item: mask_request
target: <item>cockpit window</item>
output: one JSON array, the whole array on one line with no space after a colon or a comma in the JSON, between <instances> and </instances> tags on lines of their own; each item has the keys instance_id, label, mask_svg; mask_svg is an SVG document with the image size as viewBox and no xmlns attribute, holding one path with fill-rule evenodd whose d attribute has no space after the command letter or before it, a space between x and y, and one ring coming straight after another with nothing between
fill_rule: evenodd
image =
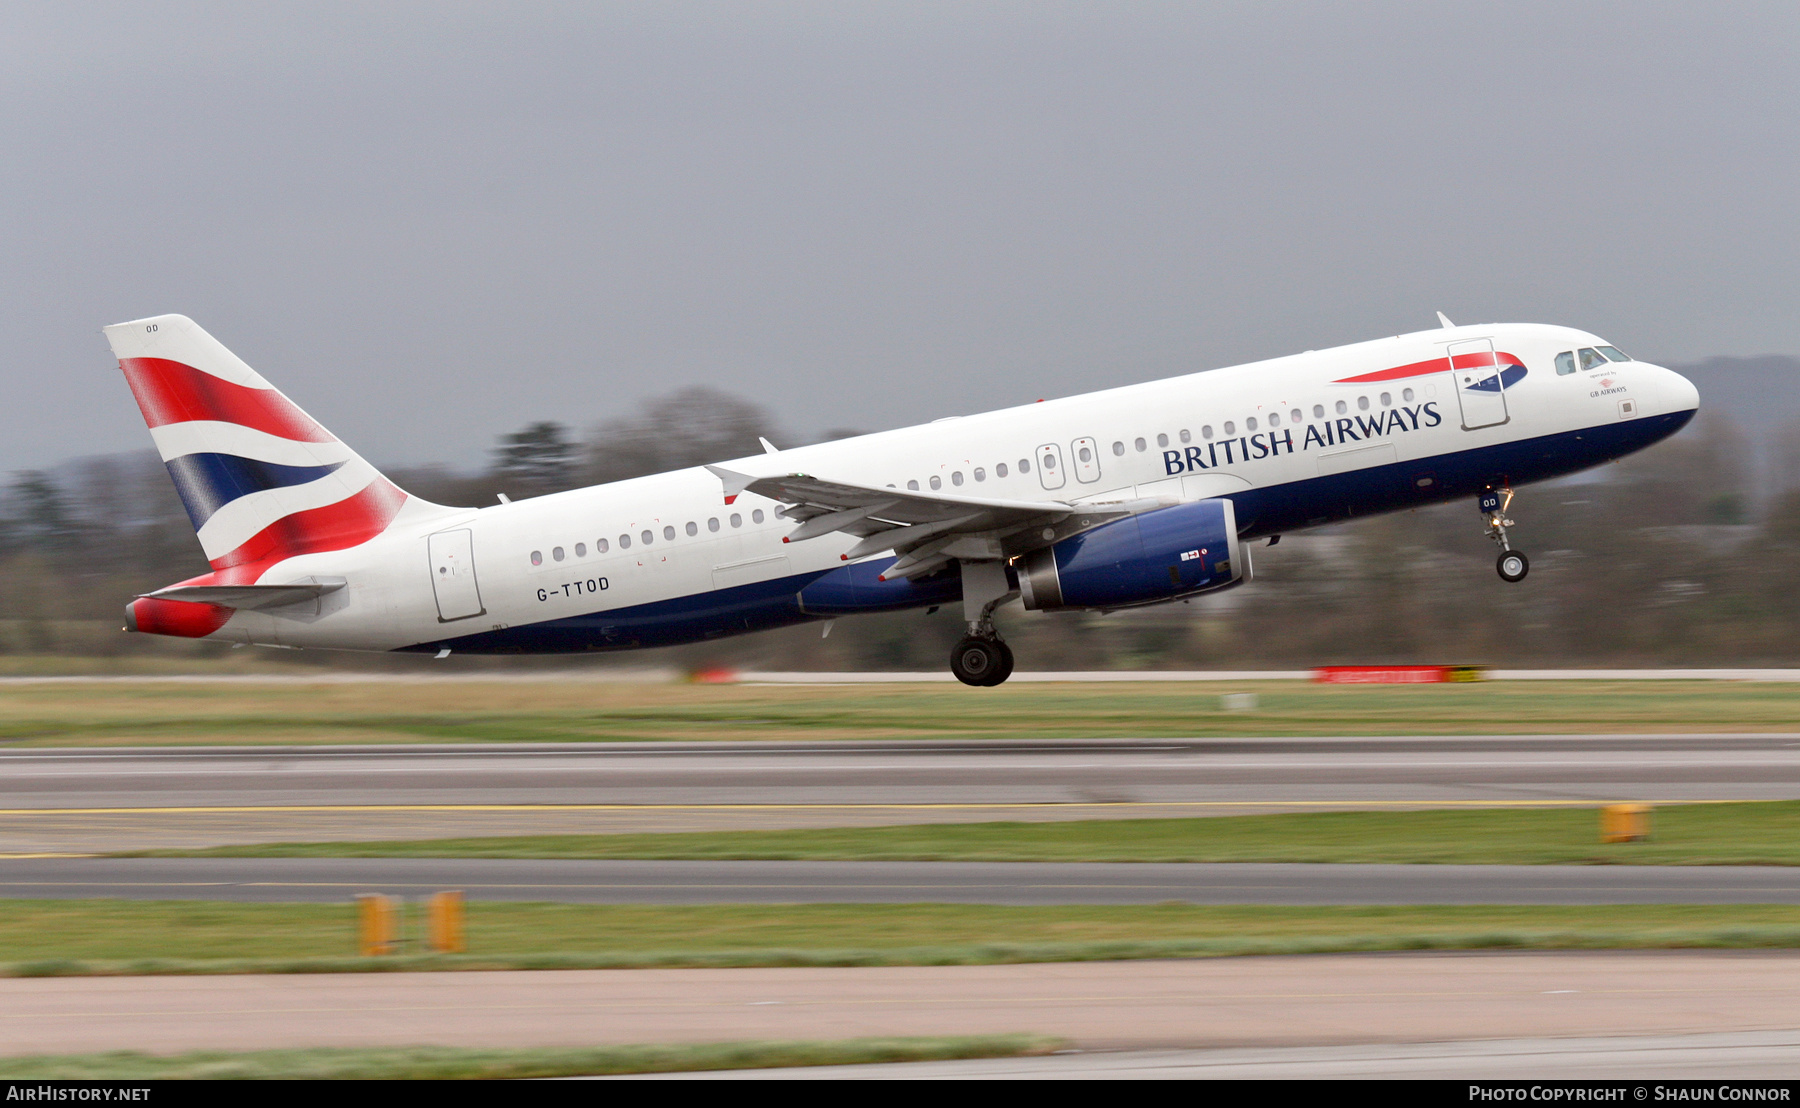
<instances>
[{"instance_id":1,"label":"cockpit window","mask_svg":"<svg viewBox=\"0 0 1800 1108\"><path fill-rule=\"evenodd\" d=\"M1606 359L1597 350L1590 348L1582 348L1578 353L1582 370L1589 370L1606 365Z\"/></svg>"},{"instance_id":2,"label":"cockpit window","mask_svg":"<svg viewBox=\"0 0 1800 1108\"><path fill-rule=\"evenodd\" d=\"M1556 374L1561 375L1571 375L1576 372L1576 368L1573 351L1568 351L1557 354L1555 360Z\"/></svg>"},{"instance_id":3,"label":"cockpit window","mask_svg":"<svg viewBox=\"0 0 1800 1108\"><path fill-rule=\"evenodd\" d=\"M1616 362L1627 362L1631 360L1629 357L1615 347L1607 345L1603 345L1596 348L1611 361Z\"/></svg>"}]
</instances>

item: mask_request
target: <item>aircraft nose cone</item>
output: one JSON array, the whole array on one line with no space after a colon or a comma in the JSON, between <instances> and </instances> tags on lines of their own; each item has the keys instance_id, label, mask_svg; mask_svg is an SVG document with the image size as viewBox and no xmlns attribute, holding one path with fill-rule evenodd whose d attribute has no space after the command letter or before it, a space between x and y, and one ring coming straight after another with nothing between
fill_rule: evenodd
<instances>
[{"instance_id":1,"label":"aircraft nose cone","mask_svg":"<svg viewBox=\"0 0 1800 1108\"><path fill-rule=\"evenodd\" d=\"M1699 403L1699 396L1697 388L1690 380L1675 372L1665 370L1668 377L1668 393L1670 410L1676 411L1687 410L1697 410Z\"/></svg>"}]
</instances>

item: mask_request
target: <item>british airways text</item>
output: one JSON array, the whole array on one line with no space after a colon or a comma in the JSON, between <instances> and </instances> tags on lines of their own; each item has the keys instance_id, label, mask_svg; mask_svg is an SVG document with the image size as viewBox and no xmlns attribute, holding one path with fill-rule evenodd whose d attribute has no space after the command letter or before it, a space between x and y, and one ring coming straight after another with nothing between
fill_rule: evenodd
<instances>
[{"instance_id":1,"label":"british airways text","mask_svg":"<svg viewBox=\"0 0 1800 1108\"><path fill-rule=\"evenodd\" d=\"M1434 403L1429 401L1417 407L1401 407L1374 414L1340 418L1306 426L1298 448L1302 451L1367 440L1401 431L1409 431L1438 426L1443 420ZM1293 428L1278 432L1270 431L1189 446L1182 450L1164 450L1163 457L1166 475L1209 469L1296 451Z\"/></svg>"}]
</instances>

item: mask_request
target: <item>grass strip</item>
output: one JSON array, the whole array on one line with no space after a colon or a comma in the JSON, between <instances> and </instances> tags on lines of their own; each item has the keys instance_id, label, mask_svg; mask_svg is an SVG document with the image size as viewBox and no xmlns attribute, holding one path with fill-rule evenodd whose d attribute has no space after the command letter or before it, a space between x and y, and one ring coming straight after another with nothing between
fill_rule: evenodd
<instances>
[{"instance_id":1,"label":"grass strip","mask_svg":"<svg viewBox=\"0 0 1800 1108\"><path fill-rule=\"evenodd\" d=\"M584 742L686 740L1089 738L1739 732L1789 732L1800 715L1800 683L1692 681L1532 681L1406 686L1325 686L1292 681L1116 684L1011 684L973 696L959 686L918 685L779 687L567 682L509 684L371 683L168 685L91 682L12 686L0 700L0 742L12 746L477 742ZM1255 712L1225 711L1221 693L1257 692L1260 707Z\"/></svg>"},{"instance_id":2,"label":"grass strip","mask_svg":"<svg viewBox=\"0 0 1800 1108\"><path fill-rule=\"evenodd\" d=\"M1545 950L1792 949L1800 946L1800 928L1729 928L1706 930L1653 930L1573 931L1539 930L1324 936L1313 938L1022 944L992 943L968 946L881 949L759 950L630 954L550 953L508 956L422 955L381 958L249 959L188 960L146 959L113 963L65 959L0 965L0 976L27 977L166 976L191 975L720 968L944 966L1466 950Z\"/></svg>"},{"instance_id":3,"label":"grass strip","mask_svg":"<svg viewBox=\"0 0 1800 1108\"><path fill-rule=\"evenodd\" d=\"M1733 865L1800 865L1800 800L1666 806L1654 810L1650 841L1601 845L1598 812L1591 808L1464 809L1388 812L1362 811L1166 819L972 823L785 830L487 837L406 841L249 844L188 851L142 851L133 855L205 857L404 857L728 860L1219 862Z\"/></svg>"},{"instance_id":4,"label":"grass strip","mask_svg":"<svg viewBox=\"0 0 1800 1108\"><path fill-rule=\"evenodd\" d=\"M356 957L352 905L70 900L0 900L0 974L8 976L386 972L466 970L987 964L1448 949L1800 948L1800 905L1466 906L1331 907L1150 905L1022 907L948 904L654 906L472 903L468 910L469 954ZM401 932L416 952L419 918L415 904Z\"/></svg>"},{"instance_id":5,"label":"grass strip","mask_svg":"<svg viewBox=\"0 0 1800 1108\"><path fill-rule=\"evenodd\" d=\"M584 1048L486 1049L419 1047L384 1049L306 1049L241 1052L203 1051L164 1056L133 1052L28 1056L0 1059L0 1080L319 1079L507 1079L840 1065L1006 1057L1051 1053L1061 1042L1044 1036L1017 1034L981 1036L869 1038L829 1041L754 1041L690 1044L628 1045Z\"/></svg>"}]
</instances>

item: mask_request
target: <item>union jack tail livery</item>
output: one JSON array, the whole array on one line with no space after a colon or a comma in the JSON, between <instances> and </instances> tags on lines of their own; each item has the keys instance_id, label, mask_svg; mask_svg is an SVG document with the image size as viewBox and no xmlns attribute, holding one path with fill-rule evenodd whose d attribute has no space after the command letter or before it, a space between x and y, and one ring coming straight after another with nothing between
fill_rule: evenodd
<instances>
[{"instance_id":1,"label":"union jack tail livery","mask_svg":"<svg viewBox=\"0 0 1800 1108\"><path fill-rule=\"evenodd\" d=\"M209 634L230 618L229 607L199 601L211 589L257 585L273 566L294 557L358 546L386 530L409 497L190 319L169 314L103 328L214 572L176 587L192 601L153 596L138 599L127 610L136 629L197 636Z\"/></svg>"}]
</instances>

